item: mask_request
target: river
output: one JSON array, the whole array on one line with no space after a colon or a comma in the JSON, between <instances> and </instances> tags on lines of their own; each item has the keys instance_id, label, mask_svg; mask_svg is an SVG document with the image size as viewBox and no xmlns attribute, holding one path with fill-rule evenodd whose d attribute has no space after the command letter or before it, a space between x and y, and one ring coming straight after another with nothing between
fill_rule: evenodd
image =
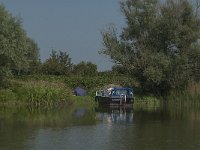
<instances>
[{"instance_id":1,"label":"river","mask_svg":"<svg viewBox=\"0 0 200 150\"><path fill-rule=\"evenodd\" d=\"M52 109L46 108L39 109L31 108L19 108L21 107L13 108L1 107L0 112L0 150L148 150L167 150L171 149L176 150L200 150L200 110L197 106L193 108L189 107L166 107L155 107L147 108L149 107L133 108L97 108L93 109L77 108L56 108Z\"/></svg>"}]
</instances>

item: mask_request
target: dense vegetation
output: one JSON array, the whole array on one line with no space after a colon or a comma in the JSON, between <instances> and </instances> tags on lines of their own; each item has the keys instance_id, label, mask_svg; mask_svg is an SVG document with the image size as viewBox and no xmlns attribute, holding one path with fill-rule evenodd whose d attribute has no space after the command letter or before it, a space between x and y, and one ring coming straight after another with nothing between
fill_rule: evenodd
<instances>
[{"instance_id":1,"label":"dense vegetation","mask_svg":"<svg viewBox=\"0 0 200 150\"><path fill-rule=\"evenodd\" d=\"M7 11L3 5L0 5L0 103L9 103L14 105L19 103L30 104L37 106L70 104L74 103L73 89L78 86L85 88L90 96L94 96L96 90L109 84L113 84L134 87L136 93L140 96L146 94L149 101L156 102L152 95L169 97L183 91L181 96L191 98L191 94L199 98L200 92L200 45L199 41L200 31L200 27L199 8L194 5L188 0L181 0L177 1L169 0L164 1L152 0L147 1L143 0L125 0L120 3L122 12L125 17L127 26L123 28L122 33L118 36L117 30L113 25L102 32L104 48L100 52L108 56L116 63L113 67L111 71L103 72L98 72L97 65L90 62L81 62L77 64L73 64L68 53L60 50L53 49L48 59L41 63L39 57L39 49L36 42L32 39L28 37L22 27L21 19L13 16ZM91 99L87 96L86 99Z\"/></svg>"},{"instance_id":2,"label":"dense vegetation","mask_svg":"<svg viewBox=\"0 0 200 150\"><path fill-rule=\"evenodd\" d=\"M129 74L131 76L138 79L141 87L147 92L153 93L157 95L164 95L169 94L169 92L176 89L183 90L187 87L189 82L193 81L198 82L200 79L200 45L199 41L200 35L200 29L199 6L192 4L192 1L186 0L177 0L179 1L169 0L162 1L156 0L151 0L147 1L143 0L126 0L121 2L121 8L126 20L126 25L119 36L115 27L111 26L109 28L102 32L104 47L100 52L107 55L115 62L123 67Z\"/></svg>"},{"instance_id":3,"label":"dense vegetation","mask_svg":"<svg viewBox=\"0 0 200 150\"><path fill-rule=\"evenodd\" d=\"M26 33L22 28L21 22L20 18L16 17L13 17L9 12L5 10L4 6L0 5L0 86L9 74L11 74L11 71L18 73L22 70L26 71L30 69L32 63L33 63L38 60L39 54L39 50L36 43L26 35Z\"/></svg>"},{"instance_id":4,"label":"dense vegetation","mask_svg":"<svg viewBox=\"0 0 200 150\"><path fill-rule=\"evenodd\" d=\"M10 105L28 105L30 104L34 106L53 106L68 105L73 103L72 98L71 90L64 85L63 83L54 81L48 82L49 81L37 80L31 80L13 79L15 80L10 80L9 83L8 87L0 90L0 102L1 104Z\"/></svg>"}]
</instances>

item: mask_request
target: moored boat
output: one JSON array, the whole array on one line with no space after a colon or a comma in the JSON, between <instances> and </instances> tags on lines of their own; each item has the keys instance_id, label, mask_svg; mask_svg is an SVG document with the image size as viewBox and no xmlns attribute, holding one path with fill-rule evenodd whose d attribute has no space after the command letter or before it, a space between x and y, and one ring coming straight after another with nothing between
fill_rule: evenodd
<instances>
[{"instance_id":1,"label":"moored boat","mask_svg":"<svg viewBox=\"0 0 200 150\"><path fill-rule=\"evenodd\" d=\"M109 106L116 105L130 105L134 103L134 97L133 90L132 88L122 87L111 87L109 88L104 89L97 91L96 90L96 95L95 99L99 104L100 105L111 105Z\"/></svg>"}]
</instances>

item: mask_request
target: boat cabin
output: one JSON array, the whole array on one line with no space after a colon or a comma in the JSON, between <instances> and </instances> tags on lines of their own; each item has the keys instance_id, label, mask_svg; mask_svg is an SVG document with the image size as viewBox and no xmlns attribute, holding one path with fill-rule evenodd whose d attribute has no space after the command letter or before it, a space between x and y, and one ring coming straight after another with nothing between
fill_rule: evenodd
<instances>
[{"instance_id":1,"label":"boat cabin","mask_svg":"<svg viewBox=\"0 0 200 150\"><path fill-rule=\"evenodd\" d=\"M133 90L132 88L120 87L116 87L112 88L112 87L110 88L101 90L96 92L96 95L95 100L101 105L119 105L132 104L134 103L134 99Z\"/></svg>"}]
</instances>

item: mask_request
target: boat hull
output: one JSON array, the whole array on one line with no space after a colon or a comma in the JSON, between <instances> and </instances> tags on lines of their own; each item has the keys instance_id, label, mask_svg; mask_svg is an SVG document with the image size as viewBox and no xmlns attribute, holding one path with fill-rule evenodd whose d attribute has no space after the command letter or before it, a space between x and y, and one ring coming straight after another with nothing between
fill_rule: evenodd
<instances>
[{"instance_id":1,"label":"boat hull","mask_svg":"<svg viewBox=\"0 0 200 150\"><path fill-rule=\"evenodd\" d=\"M125 98L127 99L118 98L106 97L96 96L95 99L98 103L100 105L105 105L109 106L107 105L111 106L120 105L126 106L124 105L132 105L134 102L134 98Z\"/></svg>"}]
</instances>

